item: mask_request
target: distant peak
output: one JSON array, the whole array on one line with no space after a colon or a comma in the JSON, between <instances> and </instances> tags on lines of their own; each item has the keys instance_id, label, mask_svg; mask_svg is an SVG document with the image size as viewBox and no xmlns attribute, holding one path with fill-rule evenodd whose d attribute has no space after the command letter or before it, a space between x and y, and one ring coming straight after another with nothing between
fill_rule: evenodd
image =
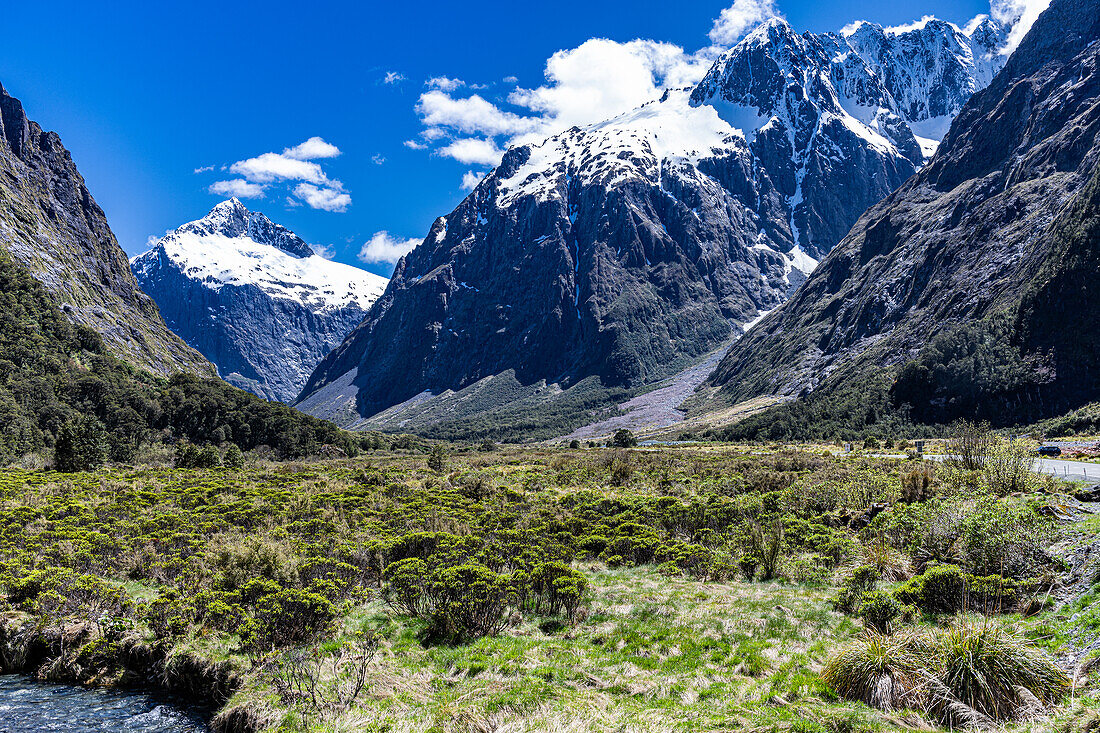
<instances>
[{"instance_id":1,"label":"distant peak","mask_svg":"<svg viewBox=\"0 0 1100 733\"><path fill-rule=\"evenodd\" d=\"M763 22L746 36L742 43L757 44L764 42L774 42L778 39L787 38L797 35L789 23L782 17L774 16Z\"/></svg>"},{"instance_id":2,"label":"distant peak","mask_svg":"<svg viewBox=\"0 0 1100 733\"><path fill-rule=\"evenodd\" d=\"M181 233L193 233L201 236L220 235L231 238L246 237L258 243L275 247L287 253L300 258L311 257L315 254L308 244L286 227L274 223L263 214L249 210L238 198L234 197L216 204L205 217L183 225L174 231Z\"/></svg>"}]
</instances>

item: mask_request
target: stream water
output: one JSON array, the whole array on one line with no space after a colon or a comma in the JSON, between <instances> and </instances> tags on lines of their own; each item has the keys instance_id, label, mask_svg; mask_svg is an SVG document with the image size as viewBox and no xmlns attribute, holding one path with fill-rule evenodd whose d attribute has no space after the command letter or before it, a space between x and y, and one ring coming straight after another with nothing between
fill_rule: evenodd
<instances>
[{"instance_id":1,"label":"stream water","mask_svg":"<svg viewBox=\"0 0 1100 733\"><path fill-rule=\"evenodd\" d=\"M67 685L40 683L22 675L0 675L0 733L37 733L47 731L66 733L110 732L115 733L201 733L207 730L204 717L199 710L178 706L143 692L89 689Z\"/></svg>"}]
</instances>

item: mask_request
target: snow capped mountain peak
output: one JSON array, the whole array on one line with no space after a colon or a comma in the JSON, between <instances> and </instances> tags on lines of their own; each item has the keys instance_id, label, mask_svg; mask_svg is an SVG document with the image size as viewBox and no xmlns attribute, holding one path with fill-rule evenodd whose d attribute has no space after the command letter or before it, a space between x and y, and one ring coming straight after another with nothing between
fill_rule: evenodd
<instances>
[{"instance_id":1,"label":"snow capped mountain peak","mask_svg":"<svg viewBox=\"0 0 1100 733\"><path fill-rule=\"evenodd\" d=\"M316 254L301 238L285 227L274 223L261 213L251 211L235 197L217 205L203 218L182 225L159 240L151 250L131 260L131 269L140 274L169 262L210 289L219 290L226 286L255 286L272 298L293 300L314 310L341 308L353 303L365 311L381 293L387 284L387 279L355 267L328 260Z\"/></svg>"},{"instance_id":2,"label":"snow capped mountain peak","mask_svg":"<svg viewBox=\"0 0 1100 733\"><path fill-rule=\"evenodd\" d=\"M139 284L153 297L169 327L217 366L219 372L228 382L266 398L293 402L315 364L357 326L389 281L361 269L325 259L314 253L300 237L233 198L218 204L206 216L178 227L159 240L151 250L131 260L131 268Z\"/></svg>"},{"instance_id":3,"label":"snow capped mountain peak","mask_svg":"<svg viewBox=\"0 0 1100 733\"><path fill-rule=\"evenodd\" d=\"M203 218L183 225L177 229L175 233L191 233L201 236L216 234L231 238L246 237L257 243L273 246L294 257L307 258L313 256L313 251L301 238L285 227L274 223L261 213L251 211L238 199L234 197L218 204Z\"/></svg>"}]
</instances>

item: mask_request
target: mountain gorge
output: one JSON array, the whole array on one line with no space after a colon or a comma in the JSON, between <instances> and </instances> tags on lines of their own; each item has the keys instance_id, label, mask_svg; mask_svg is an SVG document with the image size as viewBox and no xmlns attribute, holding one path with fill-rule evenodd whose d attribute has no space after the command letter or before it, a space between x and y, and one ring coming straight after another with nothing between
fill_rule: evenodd
<instances>
[{"instance_id":1,"label":"mountain gorge","mask_svg":"<svg viewBox=\"0 0 1100 733\"><path fill-rule=\"evenodd\" d=\"M465 403L439 412L472 415L507 400L574 392L580 384L631 391L659 381L731 339L760 316L781 304L869 206L886 196L922 166L944 125L974 91L987 84L1004 60L997 52L1006 29L987 20L967 33L948 23L930 20L905 31L864 24L840 34L796 34L784 20L770 20L717 60L703 81L603 123L565 131L539 144L515 147L453 212L436 220L424 242L398 264L387 290L348 339L321 362L302 392L302 409L351 423L413 398L422 413L438 397ZM585 416L573 415L564 422L574 425Z\"/></svg>"},{"instance_id":2,"label":"mountain gorge","mask_svg":"<svg viewBox=\"0 0 1100 733\"><path fill-rule=\"evenodd\" d=\"M131 267L140 286L153 297L170 328L217 366L219 374L230 383L264 398L290 403L298 395L316 364L362 321L367 309L385 288L386 279L360 269L322 258L294 233L257 212L249 211L238 199L232 199L217 205L207 216L171 231L147 252L132 259Z\"/></svg>"},{"instance_id":3,"label":"mountain gorge","mask_svg":"<svg viewBox=\"0 0 1100 733\"><path fill-rule=\"evenodd\" d=\"M1091 328L1100 314L1091 290L1097 276L1097 165L1100 155L1100 5L1095 0L1058 1L1043 13L993 83L970 100L959 114L930 164L892 195L868 211L792 299L733 346L710 380L721 396L734 401L769 394L803 399L746 421L738 434L795 435L848 423L858 431L894 413L922 422L946 422L959 417L983 417L1006 425L1062 413L1098 397L1095 385L1097 354Z\"/></svg>"},{"instance_id":4,"label":"mountain gorge","mask_svg":"<svg viewBox=\"0 0 1100 733\"><path fill-rule=\"evenodd\" d=\"M98 331L110 352L155 374L166 375L179 371L212 376L213 367L166 328L153 300L139 288L101 208L96 203L58 135L29 120L20 102L0 86L0 247L44 285L57 307L73 322Z\"/></svg>"}]
</instances>

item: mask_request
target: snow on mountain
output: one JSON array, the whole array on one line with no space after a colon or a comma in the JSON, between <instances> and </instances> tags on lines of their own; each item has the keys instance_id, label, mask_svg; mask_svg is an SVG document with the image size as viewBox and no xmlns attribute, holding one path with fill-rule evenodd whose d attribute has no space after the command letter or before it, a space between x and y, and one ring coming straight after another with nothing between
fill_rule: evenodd
<instances>
[{"instance_id":1,"label":"snow on mountain","mask_svg":"<svg viewBox=\"0 0 1100 733\"><path fill-rule=\"evenodd\" d=\"M305 242L281 225L274 224L262 214L248 211L240 201L234 198L219 204L204 218L181 226L158 241L153 250L132 259L130 268L140 277L146 269L157 266L161 257L167 258L188 277L215 291L227 285L240 287L253 285L270 297L292 300L315 311L344 308L355 303L364 312L386 287L387 279L358 268L326 259L314 253Z\"/></svg>"},{"instance_id":2,"label":"snow on mountain","mask_svg":"<svg viewBox=\"0 0 1100 733\"><path fill-rule=\"evenodd\" d=\"M154 298L170 328L214 363L225 380L264 397L291 402L318 361L350 332L385 289L388 280L360 269L320 257L293 232L248 209L236 198L218 204L208 215L169 232L149 251L131 259L131 268L140 285Z\"/></svg>"}]
</instances>

